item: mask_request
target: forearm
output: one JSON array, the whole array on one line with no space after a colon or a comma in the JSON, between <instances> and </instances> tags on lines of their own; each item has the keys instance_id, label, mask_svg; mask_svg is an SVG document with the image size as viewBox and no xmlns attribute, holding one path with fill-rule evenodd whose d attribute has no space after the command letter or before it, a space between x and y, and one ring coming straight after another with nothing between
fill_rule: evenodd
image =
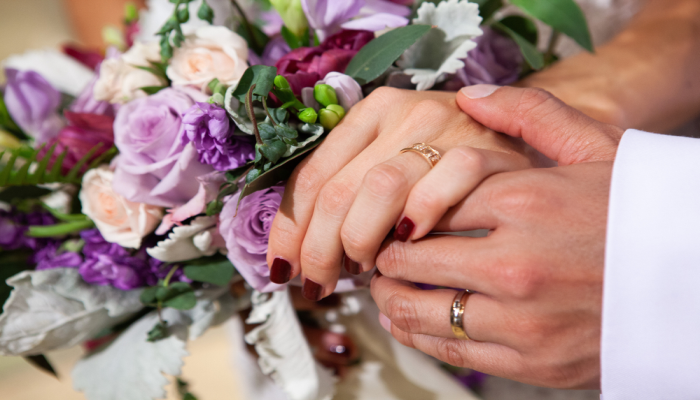
<instances>
[{"instance_id":1,"label":"forearm","mask_svg":"<svg viewBox=\"0 0 700 400\"><path fill-rule=\"evenodd\" d=\"M569 104L600 120L627 128L636 128L657 131L666 131L686 122L700 112L700 3L696 0L650 0L646 6L624 31L608 44L597 49L596 54L583 53L565 60L546 70L532 75L522 82L523 86L541 87L551 92Z\"/></svg>"}]
</instances>

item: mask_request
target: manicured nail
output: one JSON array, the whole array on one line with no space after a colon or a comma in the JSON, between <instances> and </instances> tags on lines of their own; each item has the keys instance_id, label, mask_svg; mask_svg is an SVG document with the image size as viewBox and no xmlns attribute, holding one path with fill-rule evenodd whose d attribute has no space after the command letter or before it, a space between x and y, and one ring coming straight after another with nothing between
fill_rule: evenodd
<instances>
[{"instance_id":1,"label":"manicured nail","mask_svg":"<svg viewBox=\"0 0 700 400\"><path fill-rule=\"evenodd\" d=\"M276 258L273 262L270 272L270 279L273 283L280 284L285 284L290 281L291 275L291 267L290 263L285 260L281 258Z\"/></svg>"},{"instance_id":2,"label":"manicured nail","mask_svg":"<svg viewBox=\"0 0 700 400\"><path fill-rule=\"evenodd\" d=\"M395 239L401 242L406 242L409 238L413 232L415 225L413 221L407 217L404 217L397 227L394 232L394 239Z\"/></svg>"},{"instance_id":3,"label":"manicured nail","mask_svg":"<svg viewBox=\"0 0 700 400\"><path fill-rule=\"evenodd\" d=\"M465 87L461 89L461 93L467 97L471 99L479 99L487 97L493 93L501 87L496 85L483 84L479 84Z\"/></svg>"},{"instance_id":4,"label":"manicured nail","mask_svg":"<svg viewBox=\"0 0 700 400\"><path fill-rule=\"evenodd\" d=\"M356 262L351 259L346 255L344 257L344 265L346 269L349 273L354 275L358 275L362 272L360 264Z\"/></svg>"},{"instance_id":5,"label":"manicured nail","mask_svg":"<svg viewBox=\"0 0 700 400\"><path fill-rule=\"evenodd\" d=\"M391 320L382 313L380 313L379 316L379 321L381 325L386 331L391 333L391 327L392 323Z\"/></svg>"},{"instance_id":6,"label":"manicured nail","mask_svg":"<svg viewBox=\"0 0 700 400\"><path fill-rule=\"evenodd\" d=\"M323 289L321 285L309 279L306 279L303 286L302 294L306 299L314 301L319 301L322 293L322 289Z\"/></svg>"}]
</instances>

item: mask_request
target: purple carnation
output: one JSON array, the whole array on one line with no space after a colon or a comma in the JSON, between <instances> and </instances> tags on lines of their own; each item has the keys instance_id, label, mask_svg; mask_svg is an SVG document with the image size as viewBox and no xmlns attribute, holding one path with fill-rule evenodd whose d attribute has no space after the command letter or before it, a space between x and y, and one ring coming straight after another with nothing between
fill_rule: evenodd
<instances>
[{"instance_id":1,"label":"purple carnation","mask_svg":"<svg viewBox=\"0 0 700 400\"><path fill-rule=\"evenodd\" d=\"M144 282L140 272L147 268L147 261L136 257L123 257L113 256L106 254L95 254L93 258L89 258L79 267L79 271L85 281L89 283L103 286L110 285L118 289L125 290L131 290L143 286Z\"/></svg>"},{"instance_id":2,"label":"purple carnation","mask_svg":"<svg viewBox=\"0 0 700 400\"><path fill-rule=\"evenodd\" d=\"M13 250L24 246L25 242L24 232L28 229L24 225L20 224L17 218L13 218L9 213L2 211L0 214L0 248L7 250Z\"/></svg>"},{"instance_id":3,"label":"purple carnation","mask_svg":"<svg viewBox=\"0 0 700 400\"><path fill-rule=\"evenodd\" d=\"M0 248L7 250L11 250L23 248L28 248L34 250L40 249L48 245L52 241L49 239L27 237L25 234L29 226L38 226L51 225L56 223L55 218L49 213L43 212L21 213L14 208L9 211L0 210Z\"/></svg>"},{"instance_id":4,"label":"purple carnation","mask_svg":"<svg viewBox=\"0 0 700 400\"><path fill-rule=\"evenodd\" d=\"M231 122L225 110L219 106L207 103L198 102L183 114L184 133L182 140L185 145L190 142L194 144L199 156L199 160L202 164L211 165L218 171L228 171L242 166L255 157L254 144L250 137L234 136L235 126Z\"/></svg>"},{"instance_id":5,"label":"purple carnation","mask_svg":"<svg viewBox=\"0 0 700 400\"><path fill-rule=\"evenodd\" d=\"M490 84L503 86L513 83L518 80L524 60L517 44L511 39L487 27L482 27L484 34L476 39L477 47L468 53L468 58L464 59L465 67L456 73L465 85Z\"/></svg>"},{"instance_id":6,"label":"purple carnation","mask_svg":"<svg viewBox=\"0 0 700 400\"><path fill-rule=\"evenodd\" d=\"M220 216L220 232L226 243L229 259L249 284L257 290L267 292L275 290L282 287L271 282L269 278L269 270L266 259L269 235L272 223L280 206L284 189L282 185L256 192L242 199L237 215L236 210L240 192L227 200Z\"/></svg>"},{"instance_id":7,"label":"purple carnation","mask_svg":"<svg viewBox=\"0 0 700 400\"><path fill-rule=\"evenodd\" d=\"M126 249L115 243L111 243L106 241L101 234L98 229L92 229L90 230L82 231L80 234L81 238L84 240L85 244L82 251L86 258L95 258L99 255L107 255L117 257L125 257L129 256L129 252Z\"/></svg>"},{"instance_id":8,"label":"purple carnation","mask_svg":"<svg viewBox=\"0 0 700 400\"><path fill-rule=\"evenodd\" d=\"M59 252L60 243L58 241L51 243L39 250L35 255L34 260L36 263L36 270L44 270L58 268L77 268L82 264L83 260L79 254L74 252Z\"/></svg>"}]
</instances>

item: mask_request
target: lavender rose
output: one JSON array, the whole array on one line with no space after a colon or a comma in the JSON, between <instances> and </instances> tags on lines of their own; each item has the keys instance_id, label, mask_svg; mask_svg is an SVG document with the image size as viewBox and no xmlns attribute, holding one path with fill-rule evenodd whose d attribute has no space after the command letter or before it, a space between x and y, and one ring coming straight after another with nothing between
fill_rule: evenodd
<instances>
[{"instance_id":1,"label":"lavender rose","mask_svg":"<svg viewBox=\"0 0 700 400\"><path fill-rule=\"evenodd\" d=\"M9 113L17 124L30 136L34 138L38 144L43 144L58 134L64 125L57 111L61 102L61 94L39 74L33 71L20 71L8 68L5 72L7 79L7 85L5 90L4 99Z\"/></svg>"},{"instance_id":2,"label":"lavender rose","mask_svg":"<svg viewBox=\"0 0 700 400\"><path fill-rule=\"evenodd\" d=\"M234 136L235 126L231 122L225 110L219 106L206 103L198 102L187 111L183 117L184 133L182 138L183 146L191 142L197 151L201 164L211 165L218 171L226 171L235 169L254 159L255 155L254 144L250 137Z\"/></svg>"},{"instance_id":3,"label":"lavender rose","mask_svg":"<svg viewBox=\"0 0 700 400\"><path fill-rule=\"evenodd\" d=\"M482 27L483 35L475 39L477 43L477 47L468 53L468 57L464 61L465 67L456 73L466 86L478 84L508 85L518 80L523 64L523 57L516 43L511 39L498 33L487 27Z\"/></svg>"},{"instance_id":4,"label":"lavender rose","mask_svg":"<svg viewBox=\"0 0 700 400\"><path fill-rule=\"evenodd\" d=\"M274 218L281 203L284 186L276 186L268 189L256 192L242 200L236 216L236 209L240 193L230 197L227 201L220 216L220 232L226 243L229 259L249 284L257 290L264 292L273 291L283 287L271 282L269 278L269 270L266 259L270 229Z\"/></svg>"},{"instance_id":5,"label":"lavender rose","mask_svg":"<svg viewBox=\"0 0 700 400\"><path fill-rule=\"evenodd\" d=\"M116 192L132 202L149 204L164 207L175 207L186 203L197 193L199 186L197 177L212 172L213 168L200 162L198 152L192 143L186 145L181 141L182 127L181 115L187 111L194 103L193 99L182 91L171 89L164 89L155 95L131 101L119 109L114 125L115 143L121 154L117 160L113 184Z\"/></svg>"}]
</instances>

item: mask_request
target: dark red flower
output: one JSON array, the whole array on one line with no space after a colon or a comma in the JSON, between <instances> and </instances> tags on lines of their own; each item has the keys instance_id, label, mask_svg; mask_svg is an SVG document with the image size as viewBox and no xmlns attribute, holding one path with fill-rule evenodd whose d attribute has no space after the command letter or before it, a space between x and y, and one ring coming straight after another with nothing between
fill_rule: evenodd
<instances>
[{"instance_id":1,"label":"dark red flower","mask_svg":"<svg viewBox=\"0 0 700 400\"><path fill-rule=\"evenodd\" d=\"M103 55L97 51L85 49L75 45L67 44L62 46L63 53L74 59L92 70L96 70L97 68L104 59Z\"/></svg>"}]
</instances>

